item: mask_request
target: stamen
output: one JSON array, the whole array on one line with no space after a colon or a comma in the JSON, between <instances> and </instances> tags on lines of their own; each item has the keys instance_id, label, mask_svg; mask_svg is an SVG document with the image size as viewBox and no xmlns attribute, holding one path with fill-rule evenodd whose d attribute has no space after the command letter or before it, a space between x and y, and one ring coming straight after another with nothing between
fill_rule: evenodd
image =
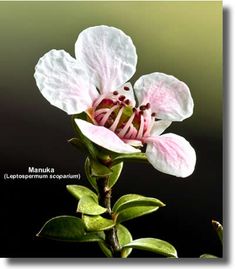
<instances>
[{"instance_id":1,"label":"stamen","mask_svg":"<svg viewBox=\"0 0 235 269\"><path fill-rule=\"evenodd\" d=\"M128 99L126 99L125 102L126 105L129 105L130 104L130 100Z\"/></svg>"},{"instance_id":2,"label":"stamen","mask_svg":"<svg viewBox=\"0 0 235 269\"><path fill-rule=\"evenodd\" d=\"M128 131L125 136L126 139L132 138L131 137L134 133L135 128L132 123Z\"/></svg>"},{"instance_id":3,"label":"stamen","mask_svg":"<svg viewBox=\"0 0 235 269\"><path fill-rule=\"evenodd\" d=\"M129 87L125 86L124 85L124 90L129 91L131 89Z\"/></svg>"},{"instance_id":4,"label":"stamen","mask_svg":"<svg viewBox=\"0 0 235 269\"><path fill-rule=\"evenodd\" d=\"M140 125L139 129L136 139L141 139L143 135L144 127L144 118L141 114Z\"/></svg>"},{"instance_id":5,"label":"stamen","mask_svg":"<svg viewBox=\"0 0 235 269\"><path fill-rule=\"evenodd\" d=\"M154 111L151 115L152 117L156 117L156 113Z\"/></svg>"},{"instance_id":6,"label":"stamen","mask_svg":"<svg viewBox=\"0 0 235 269\"><path fill-rule=\"evenodd\" d=\"M149 136L150 134L150 132L152 128L155 121L155 119L156 118L152 117L151 122L148 123L147 128L144 134L144 138L145 136Z\"/></svg>"},{"instance_id":7,"label":"stamen","mask_svg":"<svg viewBox=\"0 0 235 269\"><path fill-rule=\"evenodd\" d=\"M146 109L146 106L145 105L142 105L138 108L142 111Z\"/></svg>"},{"instance_id":8,"label":"stamen","mask_svg":"<svg viewBox=\"0 0 235 269\"><path fill-rule=\"evenodd\" d=\"M104 95L100 95L100 97L94 102L93 107L93 109L94 111L101 102L104 98Z\"/></svg>"},{"instance_id":9,"label":"stamen","mask_svg":"<svg viewBox=\"0 0 235 269\"><path fill-rule=\"evenodd\" d=\"M131 125L133 120L134 120L135 114L134 112L126 123L124 127L118 134L118 136L122 137L125 136L126 133Z\"/></svg>"},{"instance_id":10,"label":"stamen","mask_svg":"<svg viewBox=\"0 0 235 269\"><path fill-rule=\"evenodd\" d=\"M118 95L118 91L114 91L113 94L114 95Z\"/></svg>"},{"instance_id":11,"label":"stamen","mask_svg":"<svg viewBox=\"0 0 235 269\"><path fill-rule=\"evenodd\" d=\"M104 125L114 110L120 106L116 105L114 106L113 107L108 110L110 111L107 111L107 112L102 119L100 123L100 125L104 126Z\"/></svg>"},{"instance_id":12,"label":"stamen","mask_svg":"<svg viewBox=\"0 0 235 269\"><path fill-rule=\"evenodd\" d=\"M124 106L122 106L117 115L115 120L109 129L114 132L115 131L117 127L123 112L124 108Z\"/></svg>"},{"instance_id":13,"label":"stamen","mask_svg":"<svg viewBox=\"0 0 235 269\"><path fill-rule=\"evenodd\" d=\"M95 111L94 116L96 117L101 114L104 113L105 113L110 109L108 108L101 108L103 109L99 109Z\"/></svg>"}]
</instances>

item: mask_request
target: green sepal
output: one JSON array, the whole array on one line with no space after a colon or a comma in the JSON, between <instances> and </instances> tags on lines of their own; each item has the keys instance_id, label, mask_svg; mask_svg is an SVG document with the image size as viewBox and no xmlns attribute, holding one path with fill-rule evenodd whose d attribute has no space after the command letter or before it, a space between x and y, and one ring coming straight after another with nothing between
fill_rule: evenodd
<instances>
[{"instance_id":1,"label":"green sepal","mask_svg":"<svg viewBox=\"0 0 235 269\"><path fill-rule=\"evenodd\" d=\"M146 197L138 194L128 194L119 198L114 205L112 211L117 213L123 210L131 207L144 206L154 206L161 207L165 206L165 204L159 200L155 198L150 197Z\"/></svg>"},{"instance_id":2,"label":"green sepal","mask_svg":"<svg viewBox=\"0 0 235 269\"><path fill-rule=\"evenodd\" d=\"M126 161L133 161L148 162L147 158L145 153L139 152L138 153L122 154L113 154L112 159L112 164L114 165L121 162Z\"/></svg>"},{"instance_id":3,"label":"green sepal","mask_svg":"<svg viewBox=\"0 0 235 269\"><path fill-rule=\"evenodd\" d=\"M109 229L113 227L114 227L115 223L114 224L113 220L104 218L100 216L93 216L83 215L83 217L82 218L84 223L87 230L88 231L101 231Z\"/></svg>"},{"instance_id":4,"label":"green sepal","mask_svg":"<svg viewBox=\"0 0 235 269\"><path fill-rule=\"evenodd\" d=\"M212 225L218 236L222 244L223 244L223 227L218 221L212 220Z\"/></svg>"},{"instance_id":5,"label":"green sepal","mask_svg":"<svg viewBox=\"0 0 235 269\"><path fill-rule=\"evenodd\" d=\"M85 161L85 163L84 167L86 176L89 182L96 191L98 192L97 179L95 176L92 176L91 171L91 166L89 157L87 157Z\"/></svg>"},{"instance_id":6,"label":"green sepal","mask_svg":"<svg viewBox=\"0 0 235 269\"><path fill-rule=\"evenodd\" d=\"M98 201L98 196L92 191L88 188L84 186L80 185L67 185L66 187L69 192L78 200L79 200L84 196L90 196L96 201Z\"/></svg>"},{"instance_id":7,"label":"green sepal","mask_svg":"<svg viewBox=\"0 0 235 269\"><path fill-rule=\"evenodd\" d=\"M131 247L131 248L143 250L151 252L168 257L172 257L177 258L177 252L175 248L169 243L165 241L159 239L153 238L142 238L135 240L123 246L123 248L127 248Z\"/></svg>"},{"instance_id":8,"label":"green sepal","mask_svg":"<svg viewBox=\"0 0 235 269\"><path fill-rule=\"evenodd\" d=\"M90 166L91 176L98 177L104 177L108 176L112 174L112 170L108 168L108 167L93 159L90 159Z\"/></svg>"},{"instance_id":9,"label":"green sepal","mask_svg":"<svg viewBox=\"0 0 235 269\"><path fill-rule=\"evenodd\" d=\"M72 138L68 140L68 144L69 143L74 146L74 147L78 149L83 150L85 149L85 146L82 142L82 141L77 138Z\"/></svg>"},{"instance_id":10,"label":"green sepal","mask_svg":"<svg viewBox=\"0 0 235 269\"><path fill-rule=\"evenodd\" d=\"M219 258L217 256L210 254L204 254L200 255L200 258L206 259L217 258Z\"/></svg>"},{"instance_id":11,"label":"green sepal","mask_svg":"<svg viewBox=\"0 0 235 269\"><path fill-rule=\"evenodd\" d=\"M79 212L84 214L93 215L99 215L104 213L108 210L107 209L99 205L97 201L91 196L82 196L79 202L78 201L77 212Z\"/></svg>"},{"instance_id":12,"label":"green sepal","mask_svg":"<svg viewBox=\"0 0 235 269\"><path fill-rule=\"evenodd\" d=\"M72 216L68 216L64 215L62 216L58 216L51 219L46 222L41 229L37 235L38 237L42 237L55 240L73 242L93 242L102 241L106 238L103 232L96 232L88 233L85 229L85 227L83 221L79 218Z\"/></svg>"},{"instance_id":13,"label":"green sepal","mask_svg":"<svg viewBox=\"0 0 235 269\"><path fill-rule=\"evenodd\" d=\"M160 207L162 207L166 205L156 198L146 197L136 194L127 194L118 199L116 203L114 205L112 210L114 213L115 219L117 223L120 223L137 217L151 213L155 211Z\"/></svg>"}]
</instances>

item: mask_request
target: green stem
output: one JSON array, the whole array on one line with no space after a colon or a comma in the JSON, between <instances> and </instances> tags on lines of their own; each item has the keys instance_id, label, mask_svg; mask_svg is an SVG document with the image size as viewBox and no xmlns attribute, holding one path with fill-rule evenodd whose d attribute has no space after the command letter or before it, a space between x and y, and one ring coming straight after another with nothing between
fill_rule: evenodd
<instances>
[{"instance_id":1,"label":"green stem","mask_svg":"<svg viewBox=\"0 0 235 269\"><path fill-rule=\"evenodd\" d=\"M97 180L97 184L99 192L99 204L104 207L107 208L107 212L106 214L108 218L112 219L111 200L112 189L107 187L108 185L108 177L102 177ZM116 227L114 227L110 229L105 231L106 239L106 243L112 252L114 258L115 257L120 257L120 246L117 235L117 231Z\"/></svg>"}]
</instances>

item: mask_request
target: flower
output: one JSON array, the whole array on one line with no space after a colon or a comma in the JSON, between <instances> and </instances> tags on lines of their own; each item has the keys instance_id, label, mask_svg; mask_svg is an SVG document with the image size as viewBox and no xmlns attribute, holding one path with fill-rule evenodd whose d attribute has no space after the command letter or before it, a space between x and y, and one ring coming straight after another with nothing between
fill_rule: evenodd
<instances>
[{"instance_id":1,"label":"flower","mask_svg":"<svg viewBox=\"0 0 235 269\"><path fill-rule=\"evenodd\" d=\"M85 111L89 117L89 122L79 119L75 120L82 133L94 143L107 149L119 153L135 153L146 147L146 155L150 163L159 171L180 177L188 177L194 170L196 159L196 154L190 143L182 137L172 133L162 134L172 121L181 121L191 116L193 112L193 101L188 86L183 82L172 76L157 72L145 75L139 78L134 85L134 90L128 81L136 71L137 56L135 47L130 37L117 28L105 26L94 26L86 29L80 33L75 44L76 60L63 50L57 50L53 49L40 58L35 68L35 77L37 85L43 96L53 105L63 110L69 114L77 114Z\"/></svg>"}]
</instances>

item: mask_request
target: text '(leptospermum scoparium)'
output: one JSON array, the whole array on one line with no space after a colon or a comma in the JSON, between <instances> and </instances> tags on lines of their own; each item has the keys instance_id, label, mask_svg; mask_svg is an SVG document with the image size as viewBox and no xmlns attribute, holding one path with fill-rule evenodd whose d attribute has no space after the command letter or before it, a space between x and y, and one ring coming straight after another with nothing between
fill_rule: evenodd
<instances>
[{"instance_id":1,"label":"text '(leptospermum scoparium)'","mask_svg":"<svg viewBox=\"0 0 235 269\"><path fill-rule=\"evenodd\" d=\"M181 121L191 116L193 112L193 102L189 89L186 84L172 76L156 72L141 77L134 83L134 90L129 80L136 71L137 57L136 50L130 37L117 28L105 26L95 26L87 29L80 33L75 46L76 60L63 50L52 50L45 54L38 62L35 69L35 77L38 87L45 98L53 105L63 110L72 116L76 137L68 141L87 153L85 172L88 180L96 192L80 185L68 185L66 189L78 200L77 213L82 217L72 216L58 216L45 223L38 235L52 239L76 242L98 242L101 249L107 257L127 257L131 252L133 248L149 251L168 257L177 257L177 253L174 247L168 242L150 237L133 240L131 234L122 223L153 212L166 205L158 199L137 194L127 194L119 198L112 207L111 200L111 192L121 173L124 160L147 160L159 171L179 177L188 177L194 170L196 159L195 151L183 137L170 133L162 134L172 121Z\"/></svg>"}]
</instances>

